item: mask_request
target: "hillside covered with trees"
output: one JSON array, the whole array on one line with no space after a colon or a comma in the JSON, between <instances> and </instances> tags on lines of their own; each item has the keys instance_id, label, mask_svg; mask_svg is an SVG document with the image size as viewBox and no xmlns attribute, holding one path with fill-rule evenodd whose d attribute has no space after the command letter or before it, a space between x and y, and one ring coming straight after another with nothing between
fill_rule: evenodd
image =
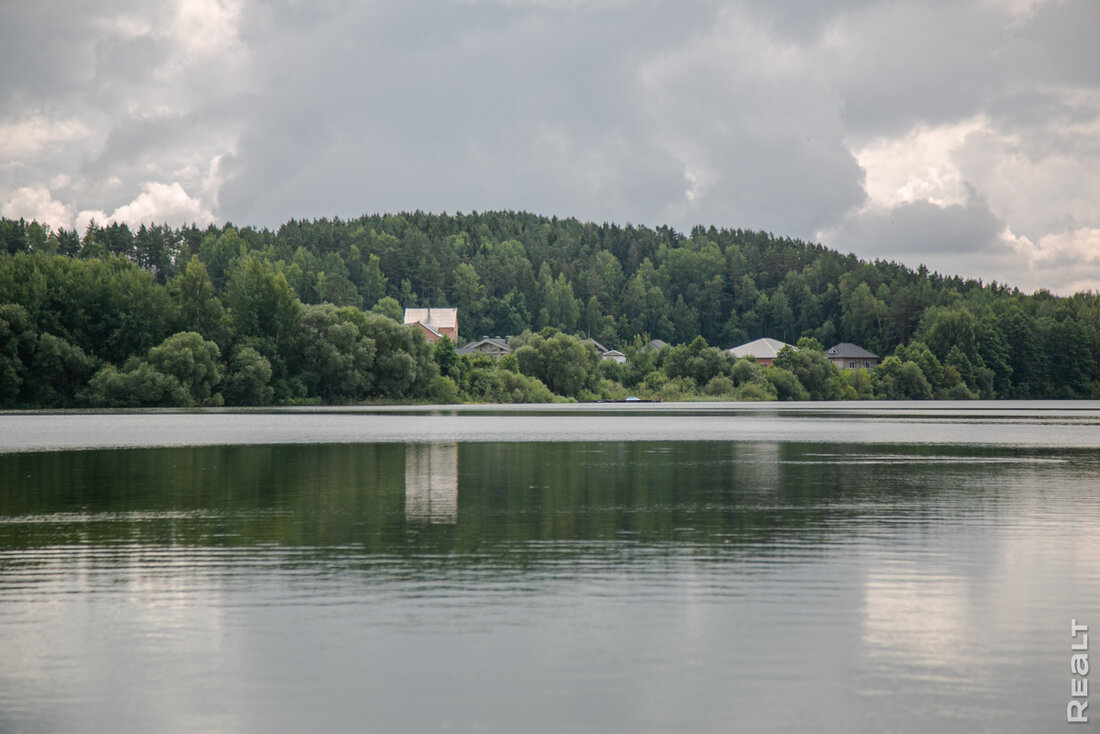
<instances>
[{"instance_id":1,"label":"hillside covered with trees","mask_svg":"<svg viewBox=\"0 0 1100 734\"><path fill-rule=\"evenodd\" d=\"M55 407L435 400L540 401L559 396L592 399L624 397L768 399L903 398L1100 398L1100 297L1091 293L1064 298L911 269L892 262L868 262L815 245L760 232L696 227L688 236L667 228L603 225L510 212L435 215L416 212L345 220L289 221L276 231L238 227L92 226L84 233L0 219L0 408ZM456 306L462 339L512 335L514 354L499 361L456 356L449 341L431 347L417 331L400 326L402 307ZM721 350L763 336L800 344L769 368L734 360ZM839 372L824 359L821 346L850 341L887 358L878 368ZM628 354L624 366L599 360L587 337ZM677 345L660 351L646 348L651 338Z\"/></svg>"}]
</instances>

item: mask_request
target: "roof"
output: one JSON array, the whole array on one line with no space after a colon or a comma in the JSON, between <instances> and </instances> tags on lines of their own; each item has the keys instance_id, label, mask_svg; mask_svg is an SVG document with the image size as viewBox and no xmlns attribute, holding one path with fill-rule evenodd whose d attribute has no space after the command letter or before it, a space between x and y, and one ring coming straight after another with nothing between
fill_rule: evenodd
<instances>
[{"instance_id":1,"label":"roof","mask_svg":"<svg viewBox=\"0 0 1100 734\"><path fill-rule=\"evenodd\" d=\"M512 350L505 339L484 337L480 340L471 342L455 350L459 354L469 354L477 352L496 352L511 353Z\"/></svg>"},{"instance_id":2,"label":"roof","mask_svg":"<svg viewBox=\"0 0 1100 734\"><path fill-rule=\"evenodd\" d=\"M404 325L419 323L434 331L444 328L457 329L457 308L449 307L430 307L426 308L407 308L404 312Z\"/></svg>"},{"instance_id":3,"label":"roof","mask_svg":"<svg viewBox=\"0 0 1100 734\"><path fill-rule=\"evenodd\" d=\"M774 359L784 347L792 346L790 347L797 350L796 347L774 339L768 338L761 338L732 348L726 351L738 358L750 356L760 359Z\"/></svg>"},{"instance_id":4,"label":"roof","mask_svg":"<svg viewBox=\"0 0 1100 734\"><path fill-rule=\"evenodd\" d=\"M418 321L414 321L412 322L408 322L404 325L409 326L419 326L432 334L439 339L442 336L440 331L436 328L423 323Z\"/></svg>"},{"instance_id":5,"label":"roof","mask_svg":"<svg viewBox=\"0 0 1100 734\"><path fill-rule=\"evenodd\" d=\"M878 356L852 343L840 343L827 349L825 353L828 358L850 359L877 359Z\"/></svg>"},{"instance_id":6,"label":"roof","mask_svg":"<svg viewBox=\"0 0 1100 734\"><path fill-rule=\"evenodd\" d=\"M652 349L659 350L663 348L668 346L668 343L660 339L653 339L642 349L645 350Z\"/></svg>"}]
</instances>

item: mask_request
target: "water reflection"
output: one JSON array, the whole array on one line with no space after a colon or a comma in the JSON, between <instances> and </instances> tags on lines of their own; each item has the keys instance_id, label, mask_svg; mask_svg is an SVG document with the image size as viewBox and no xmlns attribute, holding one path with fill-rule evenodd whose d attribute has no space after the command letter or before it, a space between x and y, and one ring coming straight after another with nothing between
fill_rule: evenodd
<instances>
[{"instance_id":1,"label":"water reflection","mask_svg":"<svg viewBox=\"0 0 1100 734\"><path fill-rule=\"evenodd\" d=\"M781 464L780 444L773 442L755 442L751 443L732 443L731 450L733 460L738 467L745 489L754 492L773 492L779 489Z\"/></svg>"},{"instance_id":2,"label":"water reflection","mask_svg":"<svg viewBox=\"0 0 1100 734\"><path fill-rule=\"evenodd\" d=\"M729 731L985 731L1038 731L1065 707L1065 622L1100 607L1100 451L1071 449L842 444L826 433L818 443L638 441L250 446L0 455L0 731L356 731L367 721L378 731Z\"/></svg>"},{"instance_id":3,"label":"water reflection","mask_svg":"<svg viewBox=\"0 0 1100 734\"><path fill-rule=\"evenodd\" d=\"M458 508L458 444L407 444L405 448L405 516L408 521L452 525L457 522Z\"/></svg>"}]
</instances>

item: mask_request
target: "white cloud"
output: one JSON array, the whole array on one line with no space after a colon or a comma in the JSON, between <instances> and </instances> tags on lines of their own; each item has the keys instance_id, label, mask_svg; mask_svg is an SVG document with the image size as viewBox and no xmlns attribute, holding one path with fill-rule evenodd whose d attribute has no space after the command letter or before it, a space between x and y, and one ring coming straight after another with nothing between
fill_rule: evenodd
<instances>
[{"instance_id":1,"label":"white cloud","mask_svg":"<svg viewBox=\"0 0 1100 734\"><path fill-rule=\"evenodd\" d=\"M969 120L937 126L920 125L903 136L895 138L879 138L856 148L853 153L866 174L865 185L868 197L868 206L887 208L903 203L918 201L926 201L941 207L966 204L970 197L967 181L955 158L957 151L964 146L971 135L988 128L988 122L980 116Z\"/></svg>"},{"instance_id":2,"label":"white cloud","mask_svg":"<svg viewBox=\"0 0 1100 734\"><path fill-rule=\"evenodd\" d=\"M230 0L178 0L173 18L167 31L175 42L185 53L189 59L216 57L237 52L241 46L238 34L241 15L241 3Z\"/></svg>"},{"instance_id":3,"label":"white cloud","mask_svg":"<svg viewBox=\"0 0 1100 734\"><path fill-rule=\"evenodd\" d=\"M101 210L82 210L76 216L76 229L82 233L93 219L99 224L113 222L124 223L133 228L141 224L166 223L172 226L180 226L191 223L206 224L213 222L215 218L212 212L204 206L202 202L190 196L178 182L168 184L156 182L150 182L143 185L144 191L131 202L117 208L109 215Z\"/></svg>"},{"instance_id":4,"label":"white cloud","mask_svg":"<svg viewBox=\"0 0 1100 734\"><path fill-rule=\"evenodd\" d=\"M1065 294L1086 291L1100 292L1100 227L1082 227L1044 235L1036 241L1014 234L1010 228L1006 228L1002 235L1002 240L1026 261L1030 273L1041 274L1040 278L1024 276L1030 288L1044 287L1054 292Z\"/></svg>"},{"instance_id":5,"label":"white cloud","mask_svg":"<svg viewBox=\"0 0 1100 734\"><path fill-rule=\"evenodd\" d=\"M72 210L69 206L54 200L49 189L42 187L23 187L16 190L10 199L0 207L0 214L9 219L17 219L22 218L28 221L36 221L54 228L67 227L71 225L73 218Z\"/></svg>"},{"instance_id":6,"label":"white cloud","mask_svg":"<svg viewBox=\"0 0 1100 734\"><path fill-rule=\"evenodd\" d=\"M40 113L26 117L18 121L0 125L0 158L25 160L31 158L48 149L88 138L91 134L90 129L81 121L74 119L62 119L54 120Z\"/></svg>"}]
</instances>

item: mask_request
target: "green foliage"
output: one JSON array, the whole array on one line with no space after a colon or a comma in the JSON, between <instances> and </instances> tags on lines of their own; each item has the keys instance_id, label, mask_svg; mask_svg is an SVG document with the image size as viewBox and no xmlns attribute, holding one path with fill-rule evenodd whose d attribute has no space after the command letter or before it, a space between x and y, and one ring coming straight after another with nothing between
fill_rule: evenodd
<instances>
[{"instance_id":1,"label":"green foliage","mask_svg":"<svg viewBox=\"0 0 1100 734\"><path fill-rule=\"evenodd\" d=\"M177 324L181 330L195 331L210 339L224 340L226 327L224 309L216 294L204 264L195 255L186 265L185 270L174 278L169 285L169 292L176 309Z\"/></svg>"},{"instance_id":2,"label":"green foliage","mask_svg":"<svg viewBox=\"0 0 1100 734\"><path fill-rule=\"evenodd\" d=\"M0 304L18 305L26 318L8 313L0 340L0 402L7 406L77 405L92 373L109 364L121 375L144 375L145 402L180 402L142 363L150 350L175 332L195 332L229 356L224 389L234 402L418 399L431 393L437 362L388 330L369 370L337 368L329 357L346 356L349 318L340 318L335 331L314 323L309 335L298 334L301 303L365 308L401 323L402 305L458 305L463 334L515 335L532 328L589 336L628 355L627 365L561 370L554 389L573 398L617 395L618 387L652 397L699 398L717 377L727 376L745 395L777 390L771 379L714 359L717 350L763 336L818 339L812 353L839 341L853 342L882 355L897 354L900 365L873 369L866 377L827 372L816 358L790 357L786 367L814 399L882 394L928 396L912 362L934 398L1100 398L1100 298L1091 293L1062 298L906 268L890 261L867 262L814 245L761 232L697 227L687 237L671 229L592 224L515 212L439 215L416 212L341 220L289 221L276 231L211 226L205 229L91 224L85 233L0 218ZM447 368L462 400L472 363L460 361ZM663 355L642 348L652 337L681 344ZM520 368L519 359L494 366L490 372ZM302 361L307 340L315 364ZM355 321L358 339L376 337L363 331ZM530 361L524 371L545 370ZM265 379L262 359L273 372Z\"/></svg>"},{"instance_id":3,"label":"green foliage","mask_svg":"<svg viewBox=\"0 0 1100 734\"><path fill-rule=\"evenodd\" d=\"M437 365L441 374L448 377L453 376L457 373L457 368L458 356L454 345L447 335L442 335L435 343L433 349L433 358Z\"/></svg>"},{"instance_id":4,"label":"green foliage","mask_svg":"<svg viewBox=\"0 0 1100 734\"><path fill-rule=\"evenodd\" d=\"M421 332L404 326L387 317L346 308L340 310L344 317L356 324L362 337L373 341L375 346L375 358L366 390L368 397L405 399L426 397L434 377L440 373L433 357L432 346L425 341Z\"/></svg>"},{"instance_id":5,"label":"green foliage","mask_svg":"<svg viewBox=\"0 0 1100 734\"><path fill-rule=\"evenodd\" d=\"M664 370L669 377L679 377L690 378L697 384L704 385L720 375L725 375L730 365L729 361L721 350L709 347L705 339L697 335L690 344L673 347L664 358Z\"/></svg>"},{"instance_id":6,"label":"green foliage","mask_svg":"<svg viewBox=\"0 0 1100 734\"><path fill-rule=\"evenodd\" d=\"M450 376L438 375L431 380L427 395L430 401L437 404L448 404L458 402L458 389L454 381Z\"/></svg>"},{"instance_id":7,"label":"green foliage","mask_svg":"<svg viewBox=\"0 0 1100 734\"><path fill-rule=\"evenodd\" d=\"M491 363L471 368L466 385L465 394L468 399L474 402L515 403L540 403L553 402L554 396L545 384L536 378L502 369Z\"/></svg>"},{"instance_id":8,"label":"green foliage","mask_svg":"<svg viewBox=\"0 0 1100 734\"><path fill-rule=\"evenodd\" d=\"M397 300L389 296L381 298L371 309L371 313L386 317L400 324L404 321L404 312Z\"/></svg>"},{"instance_id":9,"label":"green foliage","mask_svg":"<svg viewBox=\"0 0 1100 734\"><path fill-rule=\"evenodd\" d=\"M719 397L734 394L735 388L733 381L728 377L724 375L718 375L711 379L705 386L704 391L707 395Z\"/></svg>"},{"instance_id":10,"label":"green foliage","mask_svg":"<svg viewBox=\"0 0 1100 734\"><path fill-rule=\"evenodd\" d=\"M773 366L789 371L795 376L810 400L820 400L837 399L842 397L841 388L836 367L825 356L820 344L814 339L805 337L799 340L797 350L786 346L773 361Z\"/></svg>"},{"instance_id":11,"label":"green foliage","mask_svg":"<svg viewBox=\"0 0 1100 734\"><path fill-rule=\"evenodd\" d=\"M276 345L291 337L295 329L301 305L289 285L284 275L273 265L249 253L231 262L223 300L235 331L269 340Z\"/></svg>"},{"instance_id":12,"label":"green foliage","mask_svg":"<svg viewBox=\"0 0 1100 734\"><path fill-rule=\"evenodd\" d=\"M213 391L221 381L218 346L193 332L172 335L160 345L149 350L146 359L131 358L121 370L109 364L93 375L85 398L93 405L101 407L192 407L198 405L222 405L222 395Z\"/></svg>"},{"instance_id":13,"label":"green foliage","mask_svg":"<svg viewBox=\"0 0 1100 734\"><path fill-rule=\"evenodd\" d=\"M104 367L94 375L89 384L86 398L92 406L119 408L154 407L191 407L193 402L179 381L173 377L159 372L150 363L139 361L129 365L121 371L112 365Z\"/></svg>"},{"instance_id":14,"label":"green foliage","mask_svg":"<svg viewBox=\"0 0 1100 734\"><path fill-rule=\"evenodd\" d=\"M251 406L263 406L272 404L274 391L270 384L273 372L270 362L261 354L253 348L241 345L234 350L222 392L228 405Z\"/></svg>"},{"instance_id":15,"label":"green foliage","mask_svg":"<svg viewBox=\"0 0 1100 734\"><path fill-rule=\"evenodd\" d=\"M317 396L327 403L342 403L360 401L373 386L375 376L372 372L376 355L375 340L369 336L366 321L359 318L361 312L349 307L338 309L331 304L301 306L298 322L298 329L294 337L292 371L304 385L308 394Z\"/></svg>"},{"instance_id":16,"label":"green foliage","mask_svg":"<svg viewBox=\"0 0 1100 734\"><path fill-rule=\"evenodd\" d=\"M730 375L733 382L736 386L741 386L747 384L755 383L763 386L768 382L765 375L765 368L759 364L751 357L743 357L734 362L730 369Z\"/></svg>"},{"instance_id":17,"label":"green foliage","mask_svg":"<svg viewBox=\"0 0 1100 734\"><path fill-rule=\"evenodd\" d=\"M59 256L17 254L13 257L0 256L0 303L18 304L24 309L38 332L52 334L79 348L86 354L105 361L120 363L134 354L141 354L168 336L174 318L172 305L164 288L158 284L150 273L140 270L131 261L111 256L104 260L76 260Z\"/></svg>"},{"instance_id":18,"label":"green foliage","mask_svg":"<svg viewBox=\"0 0 1100 734\"><path fill-rule=\"evenodd\" d=\"M750 401L754 402L763 401L773 401L778 399L776 389L768 384L764 384L753 382L742 385L736 389L735 398L739 401ZM786 399L803 399L796 397L790 397ZM791 385L798 385L795 379Z\"/></svg>"},{"instance_id":19,"label":"green foliage","mask_svg":"<svg viewBox=\"0 0 1100 734\"><path fill-rule=\"evenodd\" d=\"M19 403L19 397L30 366L37 337L26 309L16 304L4 304L0 309L0 407L13 407Z\"/></svg>"},{"instance_id":20,"label":"green foliage","mask_svg":"<svg viewBox=\"0 0 1100 734\"><path fill-rule=\"evenodd\" d=\"M220 404L222 399L214 397L216 388L221 381L220 352L216 344L205 340L197 332L182 332L169 337L160 345L149 350L147 361L158 372L176 379L189 398L189 404L199 405Z\"/></svg>"},{"instance_id":21,"label":"green foliage","mask_svg":"<svg viewBox=\"0 0 1100 734\"><path fill-rule=\"evenodd\" d=\"M880 399L899 400L927 400L933 397L932 387L918 364L912 361L902 362L898 356L890 356L875 371L872 379L875 396Z\"/></svg>"},{"instance_id":22,"label":"green foliage","mask_svg":"<svg viewBox=\"0 0 1100 734\"><path fill-rule=\"evenodd\" d=\"M855 399L866 400L874 398L874 385L872 380L870 371L863 368L846 371L847 387L844 394L845 399Z\"/></svg>"},{"instance_id":23,"label":"green foliage","mask_svg":"<svg viewBox=\"0 0 1100 734\"><path fill-rule=\"evenodd\" d=\"M527 343L514 352L522 374L535 377L556 394L575 398L584 390L594 388L598 377L599 356L591 345L583 344L578 338L558 333L545 337L541 333L531 336Z\"/></svg>"},{"instance_id":24,"label":"green foliage","mask_svg":"<svg viewBox=\"0 0 1100 734\"><path fill-rule=\"evenodd\" d=\"M772 388L777 400L794 401L811 400L811 395L794 373L774 364L765 370L765 378ZM759 383L748 383L745 387Z\"/></svg>"}]
</instances>

